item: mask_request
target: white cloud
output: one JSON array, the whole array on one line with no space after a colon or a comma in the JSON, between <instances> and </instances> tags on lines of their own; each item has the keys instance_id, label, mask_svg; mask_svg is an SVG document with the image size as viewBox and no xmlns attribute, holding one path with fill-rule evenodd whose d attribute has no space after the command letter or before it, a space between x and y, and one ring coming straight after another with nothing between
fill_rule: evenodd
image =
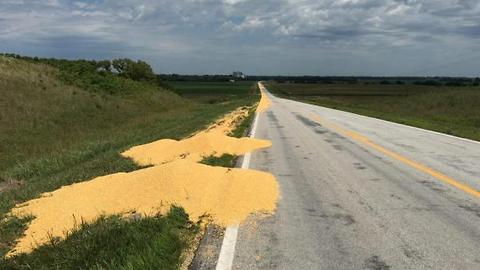
<instances>
[{"instance_id":1,"label":"white cloud","mask_svg":"<svg viewBox=\"0 0 480 270\"><path fill-rule=\"evenodd\" d=\"M72 3L74 4L73 5L78 8L83 9L87 7L88 7L88 3L76 1Z\"/></svg>"},{"instance_id":2,"label":"white cloud","mask_svg":"<svg viewBox=\"0 0 480 270\"><path fill-rule=\"evenodd\" d=\"M476 0L321 0L161 0L106 0L102 1L30 0L19 1L3 0L0 6L0 50L9 49L1 44L33 44L47 47L56 42L66 42L65 39L78 40L80 44L88 43L113 45L112 51L133 55L149 55L160 63L164 57L177 57L185 60L214 58L221 62L220 66L227 66L234 62L264 64L255 61L258 55L276 57L282 52L284 59L296 57L305 61L305 71L318 69L312 62L348 52L351 61L366 62L366 58L396 50L398 66L402 67L402 60L411 57L403 54L416 54L418 59L444 54L454 58L455 52L474 53L478 48L480 33L480 2ZM391 61L378 60L378 64L370 68L371 73L391 69ZM62 48L65 54L75 55L79 51L74 47ZM32 46L22 50L34 53L36 49ZM199 71L202 67L200 59L194 66ZM408 64L404 62L402 71L408 73ZM339 63L345 60L339 58Z\"/></svg>"}]
</instances>

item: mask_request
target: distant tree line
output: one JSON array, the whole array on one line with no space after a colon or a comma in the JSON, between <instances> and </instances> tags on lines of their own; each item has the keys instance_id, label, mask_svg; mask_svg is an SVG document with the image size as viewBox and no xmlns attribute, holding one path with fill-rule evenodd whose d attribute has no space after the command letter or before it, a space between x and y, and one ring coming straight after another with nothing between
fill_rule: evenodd
<instances>
[{"instance_id":1,"label":"distant tree line","mask_svg":"<svg viewBox=\"0 0 480 270\"><path fill-rule=\"evenodd\" d=\"M393 85L404 85L408 84L413 85L442 86L480 86L480 78L454 77L390 77L354 76L254 76L250 75L244 80L255 81L265 80L266 81L271 80L280 83L322 84L370 84ZM217 82L228 81L234 79L231 75L191 75L169 74L160 74L156 77L161 81L194 81Z\"/></svg>"},{"instance_id":2,"label":"distant tree line","mask_svg":"<svg viewBox=\"0 0 480 270\"><path fill-rule=\"evenodd\" d=\"M281 83L290 83L313 84L370 84L393 85L404 85L408 84L413 85L444 86L480 86L480 78L456 77L389 77L349 76L249 76L249 80L272 80Z\"/></svg>"},{"instance_id":3,"label":"distant tree line","mask_svg":"<svg viewBox=\"0 0 480 270\"><path fill-rule=\"evenodd\" d=\"M234 78L233 75L223 75L225 74L220 75L216 74L217 75L191 75L171 74L160 74L156 77L161 81L193 81L214 82L224 82L229 81L233 79L237 81L240 80L249 80L249 78L242 79L240 78Z\"/></svg>"},{"instance_id":4,"label":"distant tree line","mask_svg":"<svg viewBox=\"0 0 480 270\"><path fill-rule=\"evenodd\" d=\"M29 61L45 63L59 68L65 80L71 82L76 80L74 76L90 77L90 82L102 81L97 76L109 77L107 76L115 76L142 82L152 82L164 87L169 87L163 82L170 81L194 81L217 82L229 81L233 79L238 80L248 80L252 81L265 80L272 80L282 83L331 84L372 84L395 85L402 85L406 84L436 86L480 86L480 78L456 77L394 77L352 76L249 76L245 79L235 78L231 75L192 75L170 74L160 74L156 75L149 64L141 60L135 61L126 58L110 60L70 60L50 58L43 58L22 56L17 54L0 54L4 56L16 58Z\"/></svg>"}]
</instances>

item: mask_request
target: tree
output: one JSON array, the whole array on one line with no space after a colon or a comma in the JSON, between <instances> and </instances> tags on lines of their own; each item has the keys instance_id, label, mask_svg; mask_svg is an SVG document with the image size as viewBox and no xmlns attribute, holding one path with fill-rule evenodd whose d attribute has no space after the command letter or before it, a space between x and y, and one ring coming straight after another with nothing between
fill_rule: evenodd
<instances>
[{"instance_id":1,"label":"tree","mask_svg":"<svg viewBox=\"0 0 480 270\"><path fill-rule=\"evenodd\" d=\"M147 81L151 81L156 79L155 75L150 65L143 61L139 60L135 62L129 59L116 59L111 62L113 67L119 75L133 80L142 81L142 80Z\"/></svg>"},{"instance_id":2,"label":"tree","mask_svg":"<svg viewBox=\"0 0 480 270\"><path fill-rule=\"evenodd\" d=\"M134 80L143 80L150 81L155 79L155 75L150 65L144 61L138 60L137 62L132 64L129 68L128 73L128 77Z\"/></svg>"},{"instance_id":3,"label":"tree","mask_svg":"<svg viewBox=\"0 0 480 270\"><path fill-rule=\"evenodd\" d=\"M111 62L108 60L104 60L97 62L97 69L99 69L109 72L111 72Z\"/></svg>"},{"instance_id":4,"label":"tree","mask_svg":"<svg viewBox=\"0 0 480 270\"><path fill-rule=\"evenodd\" d=\"M118 74L124 76L127 72L129 67L133 62L132 60L128 59L115 59L112 61L112 65Z\"/></svg>"}]
</instances>

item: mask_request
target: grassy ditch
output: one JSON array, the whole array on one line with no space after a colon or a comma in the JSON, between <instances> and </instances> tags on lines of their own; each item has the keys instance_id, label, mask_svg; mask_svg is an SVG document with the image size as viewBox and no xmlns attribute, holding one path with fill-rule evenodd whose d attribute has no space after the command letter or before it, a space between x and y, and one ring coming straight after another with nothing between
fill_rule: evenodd
<instances>
[{"instance_id":1,"label":"grassy ditch","mask_svg":"<svg viewBox=\"0 0 480 270\"><path fill-rule=\"evenodd\" d=\"M274 83L270 82L268 86L269 90L280 96L327 107L369 116L458 136L480 141L480 109L478 105L480 101L480 87L476 86L455 87L443 86L401 85L372 85L350 84L306 84Z\"/></svg>"},{"instance_id":2,"label":"grassy ditch","mask_svg":"<svg viewBox=\"0 0 480 270\"><path fill-rule=\"evenodd\" d=\"M250 106L258 99L258 95L244 95L221 102L207 104L183 98L152 83L107 76L107 81L123 84L121 92L105 91L95 86L83 88L78 85L91 83L89 78L72 84L62 78L66 75L56 68L45 64L0 57L0 136L0 253L2 257L14 244L15 239L22 234L28 219L7 218L6 214L14 205L36 197L42 193L55 190L62 186L117 172L128 172L141 168L129 160L121 157L119 153L133 146L164 138L180 139L202 129L220 116L241 106ZM35 250L32 254L19 256L6 260L0 258L0 269L174 269L181 259L178 255L173 264L170 258L164 257L173 268L163 267L150 263L153 256L162 261L162 254L154 253L153 247L159 247L161 241L172 241L170 236L183 243L180 236L194 233L195 227L175 217L176 223L168 216L134 220L127 220L117 217L105 217L90 225L84 225L64 241L53 240L52 244ZM149 228L165 223L165 232L180 228L177 233L153 236L159 232ZM128 246L137 240L152 249L139 249L135 256ZM140 235L136 240L126 235L124 239L114 239L127 232ZM163 249L169 254L177 249ZM122 260L112 253L123 255ZM114 246L102 241L113 241ZM83 244L77 239L83 239L84 246L75 246ZM80 264L84 259L86 264Z\"/></svg>"}]
</instances>

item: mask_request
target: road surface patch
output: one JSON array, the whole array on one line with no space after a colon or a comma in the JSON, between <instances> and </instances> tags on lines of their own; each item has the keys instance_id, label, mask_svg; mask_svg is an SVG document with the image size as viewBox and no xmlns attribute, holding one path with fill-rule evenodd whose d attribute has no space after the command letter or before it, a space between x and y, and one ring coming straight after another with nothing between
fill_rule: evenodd
<instances>
[{"instance_id":1,"label":"road surface patch","mask_svg":"<svg viewBox=\"0 0 480 270\"><path fill-rule=\"evenodd\" d=\"M345 129L327 121L323 119L316 115L312 115L311 119L321 124L325 125L343 135L353 140L361 143L393 159L401 162L417 170L427 174L438 180L444 183L454 187L464 192L477 198L480 198L480 191L473 188L432 169L426 166L409 159L399 154L389 150L383 147L372 142L369 138L362 135L358 133Z\"/></svg>"},{"instance_id":2,"label":"road surface patch","mask_svg":"<svg viewBox=\"0 0 480 270\"><path fill-rule=\"evenodd\" d=\"M391 267L381 260L379 256L375 255L366 260L364 265L366 269L377 270L387 270L391 268Z\"/></svg>"}]
</instances>

